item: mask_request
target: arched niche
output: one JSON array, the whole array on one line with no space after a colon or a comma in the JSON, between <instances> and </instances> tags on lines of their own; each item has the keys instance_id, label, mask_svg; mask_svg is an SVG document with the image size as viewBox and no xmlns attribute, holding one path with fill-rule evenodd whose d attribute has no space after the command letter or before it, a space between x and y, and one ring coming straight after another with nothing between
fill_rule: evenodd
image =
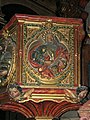
<instances>
[{"instance_id":1,"label":"arched niche","mask_svg":"<svg viewBox=\"0 0 90 120\"><path fill-rule=\"evenodd\" d=\"M57 16L55 15L55 11L56 7L55 9L56 3L53 1L47 1L49 0L45 1L47 0L43 1L40 1L40 3L36 2L32 0L33 1L29 0L24 1L20 0L11 0L13 1L9 0L8 1L6 0L1 0L1 7L5 6L9 4L18 4L26 7L30 9L39 15L53 16ZM48 4L54 7L51 8L50 6L48 6ZM45 8L43 5L43 4L47 5ZM50 9L48 8L50 7Z\"/></svg>"},{"instance_id":2,"label":"arched niche","mask_svg":"<svg viewBox=\"0 0 90 120\"><path fill-rule=\"evenodd\" d=\"M2 7L2 14L3 12L5 16L4 19L8 22L10 20L13 15L17 13L24 14L37 15L37 13L31 9L31 8L21 4L9 4L11 3L7 4L3 6Z\"/></svg>"}]
</instances>

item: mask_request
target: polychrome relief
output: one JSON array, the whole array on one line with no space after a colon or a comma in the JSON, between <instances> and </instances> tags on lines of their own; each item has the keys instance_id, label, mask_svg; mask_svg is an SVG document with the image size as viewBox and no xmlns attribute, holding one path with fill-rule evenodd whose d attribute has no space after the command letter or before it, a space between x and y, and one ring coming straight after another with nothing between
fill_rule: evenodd
<instances>
[{"instance_id":1,"label":"polychrome relief","mask_svg":"<svg viewBox=\"0 0 90 120\"><path fill-rule=\"evenodd\" d=\"M8 95L9 93L10 100L13 100L17 102L22 102L20 103L27 101L29 101L32 96L32 94L34 90L33 88L28 90L24 92L20 86L19 87L18 83L17 83L13 82L15 83L10 83L7 87Z\"/></svg>"},{"instance_id":2,"label":"polychrome relief","mask_svg":"<svg viewBox=\"0 0 90 120\"><path fill-rule=\"evenodd\" d=\"M14 79L15 67L15 48L16 44L14 40L13 40L11 36L9 36L8 31L3 31L3 35L0 40L0 86L4 86L8 81L9 84L10 80L11 80L13 79L14 81L13 77Z\"/></svg>"},{"instance_id":3,"label":"polychrome relief","mask_svg":"<svg viewBox=\"0 0 90 120\"><path fill-rule=\"evenodd\" d=\"M64 86L70 86L72 87L74 83L74 42L74 30L72 25L68 25L52 23L53 22L50 21L46 22L38 23L40 22L33 23L33 22L24 25L24 57L23 72L23 76L22 80L23 84L28 85L38 85L36 86L45 85Z\"/></svg>"}]
</instances>

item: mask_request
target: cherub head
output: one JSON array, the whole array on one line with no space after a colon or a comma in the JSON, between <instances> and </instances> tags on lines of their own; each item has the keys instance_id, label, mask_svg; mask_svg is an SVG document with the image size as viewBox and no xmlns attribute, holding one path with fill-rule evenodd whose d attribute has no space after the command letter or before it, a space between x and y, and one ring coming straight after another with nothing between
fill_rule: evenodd
<instances>
[{"instance_id":1,"label":"cherub head","mask_svg":"<svg viewBox=\"0 0 90 120\"><path fill-rule=\"evenodd\" d=\"M11 83L8 87L9 96L14 99L18 98L22 93L22 88L16 83L12 84Z\"/></svg>"},{"instance_id":2,"label":"cherub head","mask_svg":"<svg viewBox=\"0 0 90 120\"><path fill-rule=\"evenodd\" d=\"M80 101L84 102L81 100L83 100L87 97L88 93L88 91L89 91L87 86L81 86L77 88L76 93L78 97L79 100L80 98Z\"/></svg>"}]
</instances>

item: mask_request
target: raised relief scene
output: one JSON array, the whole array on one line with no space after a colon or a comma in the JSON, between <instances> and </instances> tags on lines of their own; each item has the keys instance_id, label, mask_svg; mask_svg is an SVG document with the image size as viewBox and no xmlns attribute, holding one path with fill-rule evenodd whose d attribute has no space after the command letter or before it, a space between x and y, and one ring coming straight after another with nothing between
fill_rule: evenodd
<instances>
[{"instance_id":1,"label":"raised relief scene","mask_svg":"<svg viewBox=\"0 0 90 120\"><path fill-rule=\"evenodd\" d=\"M31 85L40 86L48 86L48 85L57 87L62 86L67 87L71 87L78 86L79 82L79 77L75 76L75 71L76 67L80 67L74 64L74 62L80 62L79 59L79 52L77 48L76 47L76 51L74 48L77 43L75 43L75 34L74 36L75 31L74 26L70 24L68 25L60 23L59 24L55 22L54 24L52 20L47 19L47 20L40 22L39 21L37 22L25 24L23 30L24 28L24 38L23 42L24 50L23 48L24 56L23 68L22 73L23 71L22 82L23 84L33 86ZM75 86L75 82L76 80L76 84Z\"/></svg>"},{"instance_id":2,"label":"raised relief scene","mask_svg":"<svg viewBox=\"0 0 90 120\"><path fill-rule=\"evenodd\" d=\"M14 40L9 36L7 38L8 32L8 30L6 34L6 31L3 31L2 36L0 39L0 86L4 86L6 83L10 81L10 77L12 77L12 75L14 72L15 68L14 63L15 65L15 50L16 44Z\"/></svg>"},{"instance_id":3,"label":"raised relief scene","mask_svg":"<svg viewBox=\"0 0 90 120\"><path fill-rule=\"evenodd\" d=\"M33 84L28 80L32 80L36 78L36 84L41 85L49 85L49 84L58 86L63 85L63 81L67 79L67 83L65 84L68 84L68 79L70 78L70 74L72 74L72 72L69 67L70 65L70 52L68 48L68 47L70 44L68 40L65 40L68 38L62 38L64 37L62 33L57 33L59 32L59 28L57 28L58 26L54 26L56 28L53 28L53 26L51 23L52 22L49 22L45 24L46 25L44 29L44 30L41 28L39 28L43 26L39 26L38 29L40 30L36 30L32 35L36 33L33 38L27 38L27 42L28 41L25 46L26 51L25 49L26 55L25 57L26 69L29 70L25 72L27 73L26 76L27 80L26 84L27 83ZM27 75L29 75L29 79L28 77L27 79ZM72 57L73 55L74 50L72 53ZM30 31L30 29L27 30ZM51 30L54 29L56 30ZM69 33L69 30L68 31ZM31 75L33 76L30 76Z\"/></svg>"},{"instance_id":4,"label":"raised relief scene","mask_svg":"<svg viewBox=\"0 0 90 120\"><path fill-rule=\"evenodd\" d=\"M7 110L6 105L10 109L21 113L28 118L35 118L38 120L50 120L58 117L67 111L72 110L78 110L80 106L79 99L77 95L76 90L80 85L80 64L81 44L84 37L83 24L82 19L62 18L55 17L35 16L15 14L9 22L0 32L1 37L0 42L0 87L6 87L6 91L1 94L1 98L2 104L0 107L5 110Z\"/></svg>"}]
</instances>

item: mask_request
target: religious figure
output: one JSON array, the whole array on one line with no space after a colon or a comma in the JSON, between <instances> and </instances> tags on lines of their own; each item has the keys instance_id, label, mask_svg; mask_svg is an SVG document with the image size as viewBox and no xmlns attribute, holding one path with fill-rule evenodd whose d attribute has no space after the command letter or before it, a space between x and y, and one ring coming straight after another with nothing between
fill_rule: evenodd
<instances>
[{"instance_id":1,"label":"religious figure","mask_svg":"<svg viewBox=\"0 0 90 120\"><path fill-rule=\"evenodd\" d=\"M40 44L40 42L37 43L33 49L29 51L28 58L30 62L30 63L35 69L36 67L39 73L40 73L42 77L53 78L65 70L66 67L68 66L70 57L69 53L65 45L61 43L60 44L56 37L55 35L54 37L54 35L50 33L51 34L47 34L46 37L46 38L43 44Z\"/></svg>"},{"instance_id":2,"label":"religious figure","mask_svg":"<svg viewBox=\"0 0 90 120\"><path fill-rule=\"evenodd\" d=\"M13 49L14 49L16 44L12 38L10 37L11 38L5 37L7 38L3 37L1 38L0 39L0 85L4 85L7 81L7 77L11 67L12 61ZM5 34L6 36L6 33Z\"/></svg>"},{"instance_id":3,"label":"religious figure","mask_svg":"<svg viewBox=\"0 0 90 120\"><path fill-rule=\"evenodd\" d=\"M7 51L7 47L4 43L0 43L0 83L3 83L3 80L4 82L7 76L10 65L9 61L11 60L11 55L9 51Z\"/></svg>"}]
</instances>

